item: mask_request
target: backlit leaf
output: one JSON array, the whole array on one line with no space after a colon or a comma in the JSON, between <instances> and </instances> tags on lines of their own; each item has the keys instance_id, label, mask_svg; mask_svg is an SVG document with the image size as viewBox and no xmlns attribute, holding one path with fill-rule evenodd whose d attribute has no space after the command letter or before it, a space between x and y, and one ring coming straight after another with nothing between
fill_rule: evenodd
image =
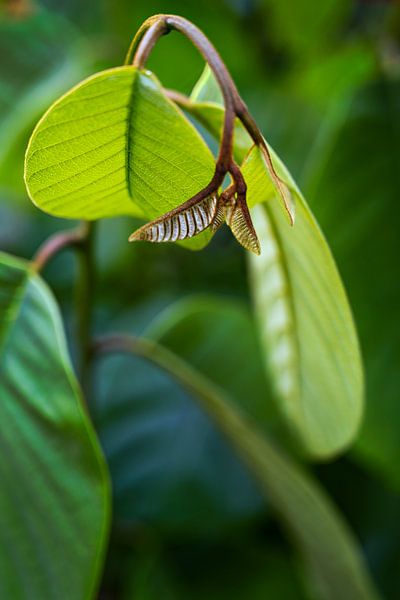
<instances>
[{"instance_id":1,"label":"backlit leaf","mask_svg":"<svg viewBox=\"0 0 400 600\"><path fill-rule=\"evenodd\" d=\"M30 197L39 208L56 216L90 219L127 214L142 216L148 221L176 207L202 189L211 179L214 168L214 160L204 141L176 106L163 95L159 84L153 75L130 66L125 66L98 73L81 83L56 102L47 112L36 127L27 150L25 176ZM194 247L201 247L210 236L208 231L189 243Z\"/></svg>"},{"instance_id":2,"label":"backlit leaf","mask_svg":"<svg viewBox=\"0 0 400 600\"><path fill-rule=\"evenodd\" d=\"M0 15L0 56L5 57L0 62L0 185L2 189L23 192L24 204L26 201L23 174L24 153L33 127L44 110L62 93L87 74L90 50L69 22L59 14L47 12L41 8L27 5L28 10L23 19Z\"/></svg>"},{"instance_id":3,"label":"backlit leaf","mask_svg":"<svg viewBox=\"0 0 400 600\"><path fill-rule=\"evenodd\" d=\"M307 449L313 456L322 458L331 456L350 444L358 431L363 407L363 379L360 353L352 316L338 272L328 246L308 207L287 174L286 179L296 196L296 221L294 227L289 227L279 206L273 196L273 190L261 155L255 147L244 164L243 173L248 185L249 205L264 203L253 211L254 222L263 250L259 258L250 260L252 288L269 370L284 415Z\"/></svg>"},{"instance_id":4,"label":"backlit leaf","mask_svg":"<svg viewBox=\"0 0 400 600\"><path fill-rule=\"evenodd\" d=\"M296 185L282 162L271 149L271 154L276 172L288 185L296 205L296 218L294 227L289 227L267 170L264 159L258 149L254 147L242 165L242 171L248 187L247 200L250 208L263 204L251 213L261 244L261 257L251 257L252 284L268 368L282 412L291 427L297 434L310 454L315 457L326 458L345 448L353 441L359 428L363 406L363 378L360 353L352 316L342 284L329 248L317 224ZM222 108L213 103L213 113L208 108L202 119L212 133L218 130L218 109L222 114ZM212 78L203 75L204 85L213 90ZM193 102L193 114L202 112L202 106ZM201 98L206 97L207 90L203 90Z\"/></svg>"},{"instance_id":5,"label":"backlit leaf","mask_svg":"<svg viewBox=\"0 0 400 600\"><path fill-rule=\"evenodd\" d=\"M339 264L354 308L366 369L366 414L361 433L354 450L361 461L385 477L388 482L400 490L400 440L399 431L400 409L399 399L400 377L400 330L398 325L399 305L399 247L400 211L398 203L399 175L397 149L400 142L400 85L398 80L382 79L362 90L355 99L347 117L326 142L325 150L313 161L314 169L307 181L313 207L325 230Z\"/></svg>"}]
</instances>

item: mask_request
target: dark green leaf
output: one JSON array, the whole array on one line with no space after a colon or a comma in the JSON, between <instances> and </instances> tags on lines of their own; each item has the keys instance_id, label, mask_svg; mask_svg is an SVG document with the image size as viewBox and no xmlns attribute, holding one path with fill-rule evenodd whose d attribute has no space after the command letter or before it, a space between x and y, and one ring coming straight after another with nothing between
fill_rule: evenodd
<instances>
[{"instance_id":1,"label":"dark green leaf","mask_svg":"<svg viewBox=\"0 0 400 600\"><path fill-rule=\"evenodd\" d=\"M214 426L189 395L172 380L153 366L131 357L111 357L100 363L93 412L95 420L111 470L114 488L116 518L121 523L147 522L165 529L185 531L198 534L218 530L227 525L253 517L261 512L263 503L251 479ZM254 327L246 311L235 303L203 298L179 302L163 312L150 328L153 336L161 335L165 328L174 326L173 344L179 347L208 373L218 383L224 382L245 408L265 425L271 412L263 366Z\"/></svg>"},{"instance_id":2,"label":"dark green leaf","mask_svg":"<svg viewBox=\"0 0 400 600\"><path fill-rule=\"evenodd\" d=\"M109 487L106 466L82 402L82 398L69 361L59 312L51 294L41 279L33 273L29 264L0 253L0 510L2 521L0 536L0 597L12 599L89 598L95 593L103 561L109 520Z\"/></svg>"}]
</instances>

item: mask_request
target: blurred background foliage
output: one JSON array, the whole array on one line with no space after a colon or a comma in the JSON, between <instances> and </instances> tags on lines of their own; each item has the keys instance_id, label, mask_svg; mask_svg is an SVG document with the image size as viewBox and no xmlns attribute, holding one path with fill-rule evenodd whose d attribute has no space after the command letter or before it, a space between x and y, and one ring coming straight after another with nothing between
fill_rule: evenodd
<instances>
[{"instance_id":1,"label":"blurred background foliage","mask_svg":"<svg viewBox=\"0 0 400 600\"><path fill-rule=\"evenodd\" d=\"M50 102L90 73L122 63L132 35L146 17L159 12L178 13L195 22L216 45L266 137L292 171L329 240L349 295L361 340L367 383L367 410L360 436L349 453L328 464L309 465L335 500L359 538L373 575L386 598L399 598L400 540L400 355L399 297L400 163L400 9L397 2L378 0L169 0L1 0L0 9L0 249L29 258L44 238L68 224L39 212L27 199L22 178L24 149L33 126ZM303 598L304 594L297 563L252 480L210 421L180 388L163 373L139 360L113 357L100 362L90 409L113 475L115 523L101 591L102 598L249 598ZM174 246L128 245L126 239L135 226L130 218L101 221L97 238L96 331L118 329L140 333L178 312L187 314L173 340L192 361L200 360L211 378L229 383L233 397L256 417L261 427L275 427L275 410L264 401L270 396L251 312L244 253L227 231L221 231L206 250L195 254ZM148 64L166 86L188 94L202 71L202 61L184 38L173 34L160 41ZM73 303L71 288L75 266L69 254L58 257L45 273L63 309L67 330L71 330ZM236 367L247 355L255 358L244 361L242 373Z\"/></svg>"}]
</instances>

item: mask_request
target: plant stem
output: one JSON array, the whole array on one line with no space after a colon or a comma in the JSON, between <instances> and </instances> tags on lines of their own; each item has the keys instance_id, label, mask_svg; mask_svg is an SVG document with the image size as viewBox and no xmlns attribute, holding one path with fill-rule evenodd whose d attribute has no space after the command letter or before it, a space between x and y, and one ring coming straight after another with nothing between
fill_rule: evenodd
<instances>
[{"instance_id":1,"label":"plant stem","mask_svg":"<svg viewBox=\"0 0 400 600\"><path fill-rule=\"evenodd\" d=\"M83 388L88 384L88 372L91 349L91 317L93 301L94 277L93 242L94 228L94 222L83 221L76 228L56 233L43 243L35 255L31 263L34 271L39 273L45 268L47 264L63 250L69 248L74 248L78 251L79 271L76 286L76 334L78 359L77 360L77 368Z\"/></svg>"},{"instance_id":2,"label":"plant stem","mask_svg":"<svg viewBox=\"0 0 400 600\"><path fill-rule=\"evenodd\" d=\"M234 124L235 116L239 118L256 145L260 148L268 170L279 192L291 224L294 224L294 213L290 193L285 182L278 175L275 170L268 147L261 132L243 100L240 96L234 82L218 52L201 30L188 20L180 16L164 14L160 14L151 17L144 22L137 32L128 51L125 64L133 63L136 68L143 69L148 58L157 41L172 30L178 31L187 37L199 51L210 67L215 76L223 94L225 109L224 123L220 145L214 176L206 188L187 202L194 203L217 190L228 172L237 186L241 185L236 176L237 171L231 171Z\"/></svg>"},{"instance_id":3,"label":"plant stem","mask_svg":"<svg viewBox=\"0 0 400 600\"><path fill-rule=\"evenodd\" d=\"M95 339L92 348L94 355L107 355L111 353L119 353L138 356L147 360L160 368L172 377L188 390L203 399L206 399L204 408L218 421L220 418L218 403L214 398L224 394L223 392L194 369L185 361L165 347L153 340L129 335L116 333Z\"/></svg>"},{"instance_id":4,"label":"plant stem","mask_svg":"<svg viewBox=\"0 0 400 600\"><path fill-rule=\"evenodd\" d=\"M115 334L95 340L94 350L97 354L122 353L143 357L165 371L192 394L236 451L255 479L261 492L278 515L302 555L313 590L317 590L320 597L325 599L350 598L369 600L378 600L379 596L371 579L355 539L342 517L325 492L307 472L277 447L273 440L259 431L253 420L239 410L226 392L181 358L155 341L119 334Z\"/></svg>"},{"instance_id":5,"label":"plant stem","mask_svg":"<svg viewBox=\"0 0 400 600\"><path fill-rule=\"evenodd\" d=\"M78 348L77 369L83 389L87 390L89 383L89 373L91 350L91 325L94 290L94 242L95 226L93 222L88 221L84 223L86 231L84 239L80 247L79 258L79 271L76 286L76 336Z\"/></svg>"},{"instance_id":6,"label":"plant stem","mask_svg":"<svg viewBox=\"0 0 400 600\"><path fill-rule=\"evenodd\" d=\"M86 229L85 224L82 223L75 228L67 231L58 232L47 239L39 248L32 260L32 266L33 270L39 273L44 269L50 260L59 254L62 250L73 247L78 248L82 245L86 236Z\"/></svg>"},{"instance_id":7,"label":"plant stem","mask_svg":"<svg viewBox=\"0 0 400 600\"><path fill-rule=\"evenodd\" d=\"M160 38L173 30L178 31L187 37L199 51L212 70L220 86L224 98L225 110L224 124L215 173L210 185L213 192L221 185L225 175L229 170L232 152L235 111L234 95L237 91L234 83L225 65L217 51L202 31L189 21L181 17L173 15L157 15L145 21L137 33L128 52L125 63L128 64L132 62L135 67L143 69L152 49Z\"/></svg>"}]
</instances>

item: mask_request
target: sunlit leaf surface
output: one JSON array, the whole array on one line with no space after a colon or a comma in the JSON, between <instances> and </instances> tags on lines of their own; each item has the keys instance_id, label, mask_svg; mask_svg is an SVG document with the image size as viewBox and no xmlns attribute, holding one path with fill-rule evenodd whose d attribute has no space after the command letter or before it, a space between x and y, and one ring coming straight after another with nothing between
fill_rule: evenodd
<instances>
[{"instance_id":1,"label":"sunlit leaf surface","mask_svg":"<svg viewBox=\"0 0 400 600\"><path fill-rule=\"evenodd\" d=\"M212 154L196 130L176 107L162 93L159 84L152 74L127 66L113 69L94 75L74 88L54 104L43 117L34 131L27 151L25 179L31 199L42 209L56 216L91 219L126 214L137 215L152 219L176 207L202 189L212 177L214 166ZM190 242L192 247L204 245L210 234L206 232Z\"/></svg>"},{"instance_id":2,"label":"sunlit leaf surface","mask_svg":"<svg viewBox=\"0 0 400 600\"><path fill-rule=\"evenodd\" d=\"M25 202L25 187L23 179L23 163L26 146L35 123L46 108L62 93L86 75L90 54L90 47L79 37L77 32L63 16L35 8L27 3L27 14L21 19L4 16L0 7L0 91L0 188L12 192L21 192ZM23 11L24 2L19 3Z\"/></svg>"},{"instance_id":3,"label":"sunlit leaf surface","mask_svg":"<svg viewBox=\"0 0 400 600\"><path fill-rule=\"evenodd\" d=\"M352 317L344 290L329 248L309 209L299 193L296 197L296 221L294 227L289 227L278 204L273 197L273 191L260 153L255 148L244 164L243 172L248 184L249 204L263 203L252 212L262 248L261 258L251 260L252 287L269 370L283 414L310 453L317 457L327 457L346 447L353 439L359 427L363 404L363 379L359 347Z\"/></svg>"}]
</instances>

